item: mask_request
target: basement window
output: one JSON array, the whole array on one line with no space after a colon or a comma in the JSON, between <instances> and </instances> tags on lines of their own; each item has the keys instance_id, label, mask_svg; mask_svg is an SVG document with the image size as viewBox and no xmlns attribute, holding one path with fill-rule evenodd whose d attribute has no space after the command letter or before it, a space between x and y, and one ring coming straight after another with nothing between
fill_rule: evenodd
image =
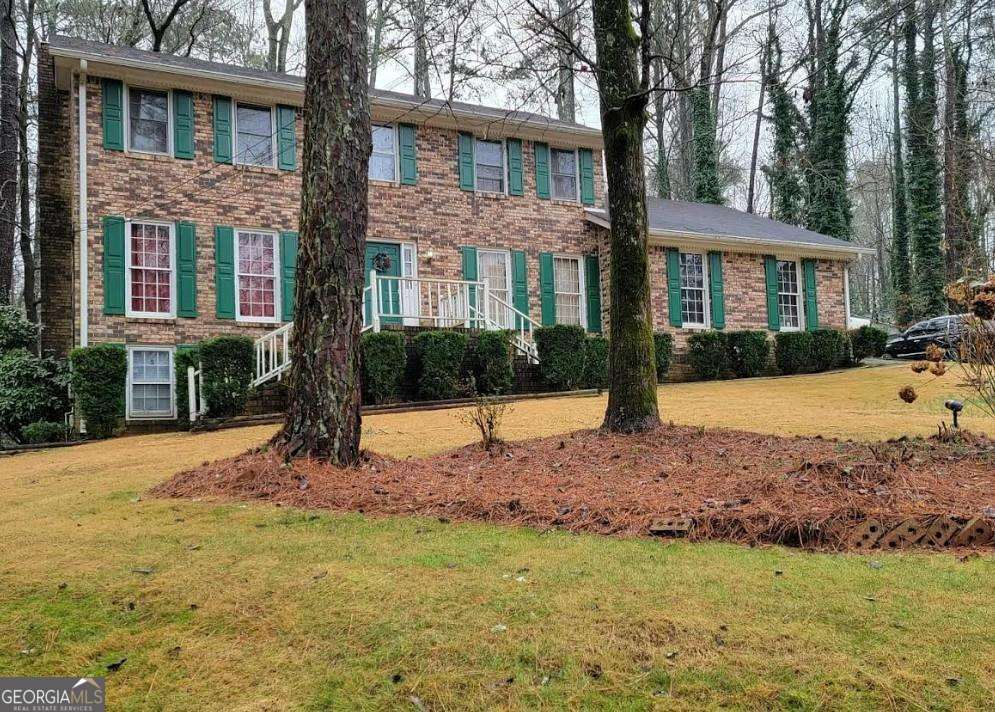
<instances>
[{"instance_id":1,"label":"basement window","mask_svg":"<svg viewBox=\"0 0 995 712\"><path fill-rule=\"evenodd\" d=\"M128 347L127 418L132 419L164 419L175 418L173 350L169 348L146 346Z\"/></svg>"}]
</instances>

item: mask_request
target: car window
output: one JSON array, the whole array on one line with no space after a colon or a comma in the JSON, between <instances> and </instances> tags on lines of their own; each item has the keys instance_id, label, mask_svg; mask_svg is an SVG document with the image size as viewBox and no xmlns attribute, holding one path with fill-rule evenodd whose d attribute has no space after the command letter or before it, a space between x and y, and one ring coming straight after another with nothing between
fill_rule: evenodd
<instances>
[{"instance_id":1,"label":"car window","mask_svg":"<svg viewBox=\"0 0 995 712\"><path fill-rule=\"evenodd\" d=\"M911 334L915 334L922 333L928 330L929 321L924 321L916 324L909 328L906 333Z\"/></svg>"},{"instance_id":2,"label":"car window","mask_svg":"<svg viewBox=\"0 0 995 712\"><path fill-rule=\"evenodd\" d=\"M928 322L928 330L933 331L946 331L949 319L946 317L941 317L939 318L934 318Z\"/></svg>"}]
</instances>

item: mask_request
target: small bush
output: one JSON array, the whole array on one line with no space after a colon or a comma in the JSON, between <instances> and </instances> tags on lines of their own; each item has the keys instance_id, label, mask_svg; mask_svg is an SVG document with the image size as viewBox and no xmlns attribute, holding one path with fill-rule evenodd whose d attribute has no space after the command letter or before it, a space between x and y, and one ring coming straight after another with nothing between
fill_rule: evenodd
<instances>
[{"instance_id":1,"label":"small bush","mask_svg":"<svg viewBox=\"0 0 995 712\"><path fill-rule=\"evenodd\" d=\"M812 332L812 368L817 371L824 371L844 365L849 361L849 347L846 333L842 331L833 329L818 329Z\"/></svg>"},{"instance_id":2,"label":"small bush","mask_svg":"<svg viewBox=\"0 0 995 712\"><path fill-rule=\"evenodd\" d=\"M86 424L88 433L99 438L110 437L115 431L124 412L127 369L127 356L124 348L109 344L74 349L70 355L72 385L78 409Z\"/></svg>"},{"instance_id":3,"label":"small bush","mask_svg":"<svg viewBox=\"0 0 995 712\"><path fill-rule=\"evenodd\" d=\"M241 414L248 396L251 382L254 376L254 366L255 351L253 339L243 336L223 336L201 341L198 347L203 376L203 395L206 401L209 415L213 417L232 417Z\"/></svg>"},{"instance_id":4,"label":"small bush","mask_svg":"<svg viewBox=\"0 0 995 712\"><path fill-rule=\"evenodd\" d=\"M510 407L508 403L498 400L492 396L478 395L475 399L473 407L461 413L459 417L461 421L476 427L480 434L482 448L488 452L495 444L502 442L499 433L501 424L504 416Z\"/></svg>"},{"instance_id":5,"label":"small bush","mask_svg":"<svg viewBox=\"0 0 995 712\"><path fill-rule=\"evenodd\" d=\"M510 331L482 331L470 342L467 356L468 368L474 380L476 392L481 394L494 395L510 392L514 381L512 354L510 340Z\"/></svg>"},{"instance_id":6,"label":"small bush","mask_svg":"<svg viewBox=\"0 0 995 712\"><path fill-rule=\"evenodd\" d=\"M871 326L863 326L849 332L854 361L858 362L865 358L882 356L885 352L888 336L887 332L882 329Z\"/></svg>"},{"instance_id":7,"label":"small bush","mask_svg":"<svg viewBox=\"0 0 995 712\"><path fill-rule=\"evenodd\" d=\"M35 444L63 442L67 439L68 431L66 426L63 422L45 421L38 421L27 425L22 428L21 433L23 442L29 444Z\"/></svg>"},{"instance_id":8,"label":"small bush","mask_svg":"<svg viewBox=\"0 0 995 712\"><path fill-rule=\"evenodd\" d=\"M415 336L414 343L418 356L420 367L418 382L418 397L423 400L438 400L455 398L461 395L461 369L465 357L468 341L467 335L457 331L423 331Z\"/></svg>"},{"instance_id":9,"label":"small bush","mask_svg":"<svg viewBox=\"0 0 995 712\"><path fill-rule=\"evenodd\" d=\"M694 332L688 339L688 362L698 377L705 380L712 380L725 377L729 370L728 347L726 333L715 330Z\"/></svg>"},{"instance_id":10,"label":"small bush","mask_svg":"<svg viewBox=\"0 0 995 712\"><path fill-rule=\"evenodd\" d=\"M652 335L654 340L657 380L662 383L667 379L673 351L673 337L671 333L667 332L657 332Z\"/></svg>"},{"instance_id":11,"label":"small bush","mask_svg":"<svg viewBox=\"0 0 995 712\"><path fill-rule=\"evenodd\" d=\"M596 336L586 338L585 347L584 387L603 389L608 387L608 359L609 343L605 337Z\"/></svg>"},{"instance_id":12,"label":"small bush","mask_svg":"<svg viewBox=\"0 0 995 712\"><path fill-rule=\"evenodd\" d=\"M735 375L742 378L759 376L767 370L770 354L770 343L766 333L762 331L734 331L727 334L730 367Z\"/></svg>"},{"instance_id":13,"label":"small bush","mask_svg":"<svg viewBox=\"0 0 995 712\"><path fill-rule=\"evenodd\" d=\"M25 349L17 348L0 355L0 434L5 434L15 441L21 441L23 427L36 421L59 420L69 408L67 388L68 379L63 364L48 358L39 358Z\"/></svg>"},{"instance_id":14,"label":"small bush","mask_svg":"<svg viewBox=\"0 0 995 712\"><path fill-rule=\"evenodd\" d=\"M17 309L8 305L1 305L0 310L0 354L16 349L25 349L31 351L35 349L39 333L39 327L31 322Z\"/></svg>"},{"instance_id":15,"label":"small bush","mask_svg":"<svg viewBox=\"0 0 995 712\"><path fill-rule=\"evenodd\" d=\"M585 344L586 336L583 327L576 325L554 325L536 329L535 336L538 352L540 371L545 382L554 390L572 390L580 387L584 381Z\"/></svg>"},{"instance_id":16,"label":"small bush","mask_svg":"<svg viewBox=\"0 0 995 712\"><path fill-rule=\"evenodd\" d=\"M187 372L188 367L198 368L200 357L199 347L191 347L189 348L178 348L174 356L174 361L176 392L176 399L178 422L182 426L189 425L188 377Z\"/></svg>"},{"instance_id":17,"label":"small bush","mask_svg":"<svg viewBox=\"0 0 995 712\"><path fill-rule=\"evenodd\" d=\"M398 398L402 379L406 368L407 355L403 333L396 331L382 331L364 333L361 340L363 368L363 388L369 400L378 404L394 401Z\"/></svg>"},{"instance_id":18,"label":"small bush","mask_svg":"<svg viewBox=\"0 0 995 712\"><path fill-rule=\"evenodd\" d=\"M780 332L775 337L775 356L778 369L784 376L812 370L813 365L812 354L812 333L802 331L800 332Z\"/></svg>"}]
</instances>

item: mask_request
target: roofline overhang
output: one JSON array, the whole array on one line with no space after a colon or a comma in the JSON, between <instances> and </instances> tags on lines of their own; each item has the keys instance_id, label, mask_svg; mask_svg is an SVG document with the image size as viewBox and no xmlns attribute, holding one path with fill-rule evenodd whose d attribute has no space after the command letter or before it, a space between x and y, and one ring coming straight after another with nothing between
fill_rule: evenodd
<instances>
[{"instance_id":1,"label":"roofline overhang","mask_svg":"<svg viewBox=\"0 0 995 712\"><path fill-rule=\"evenodd\" d=\"M441 106L430 104L415 97L371 95L371 113L376 121L408 121L446 128L473 131L487 137L511 136L546 141L558 138L568 139L576 146L601 150L604 146L601 129L583 126L560 125L553 121L515 115L512 111L500 116L445 104ZM304 106L304 82L288 80L275 73L273 77L244 77L209 68L187 68L136 58L111 57L103 53L49 44L49 53L55 60L57 69L81 71L81 64L90 75L126 79L135 79L138 73L165 74L182 78L186 84L194 84L206 91L222 93L234 86L247 87L256 98L270 98L289 105Z\"/></svg>"},{"instance_id":2,"label":"roofline overhang","mask_svg":"<svg viewBox=\"0 0 995 712\"><path fill-rule=\"evenodd\" d=\"M650 228L648 232L650 244L666 244L670 245L675 243L698 244L704 243L733 248L729 251L745 251L734 249L743 247L768 248L774 252L803 252L807 254L827 255L838 258L842 256L853 259L861 255L875 254L875 249L856 245L839 246L797 241L790 242L735 235L717 235L687 231L662 230ZM610 229L611 225L604 211L595 212L588 209L585 214L588 221L603 228Z\"/></svg>"}]
</instances>

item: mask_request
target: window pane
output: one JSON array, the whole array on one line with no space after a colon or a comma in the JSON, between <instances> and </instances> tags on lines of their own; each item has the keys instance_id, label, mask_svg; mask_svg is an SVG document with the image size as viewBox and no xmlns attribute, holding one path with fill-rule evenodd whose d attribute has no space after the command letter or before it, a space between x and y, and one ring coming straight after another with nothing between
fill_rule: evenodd
<instances>
[{"instance_id":1,"label":"window pane","mask_svg":"<svg viewBox=\"0 0 995 712\"><path fill-rule=\"evenodd\" d=\"M373 153L371 156L369 164L369 179L379 180L392 181L395 179L395 160L393 155L385 155Z\"/></svg>"},{"instance_id":2,"label":"window pane","mask_svg":"<svg viewBox=\"0 0 995 712\"><path fill-rule=\"evenodd\" d=\"M580 263L578 259L566 257L554 257L554 274L555 314L556 322L562 324L581 324L581 306Z\"/></svg>"},{"instance_id":3,"label":"window pane","mask_svg":"<svg viewBox=\"0 0 995 712\"><path fill-rule=\"evenodd\" d=\"M503 147L500 142L484 141L477 140L475 146L475 154L477 189L482 191L497 192L504 192L504 174Z\"/></svg>"},{"instance_id":4,"label":"window pane","mask_svg":"<svg viewBox=\"0 0 995 712\"><path fill-rule=\"evenodd\" d=\"M269 233L238 232L238 293L239 315L245 317L272 320L275 316L275 257L274 236Z\"/></svg>"},{"instance_id":5,"label":"window pane","mask_svg":"<svg viewBox=\"0 0 995 712\"><path fill-rule=\"evenodd\" d=\"M130 146L133 150L164 153L168 152L168 108L167 93L140 89L129 89L129 108Z\"/></svg>"},{"instance_id":6,"label":"window pane","mask_svg":"<svg viewBox=\"0 0 995 712\"><path fill-rule=\"evenodd\" d=\"M155 351L157 350L131 350L131 408L134 413L158 415L169 415L172 410L172 385L171 380L172 366L172 354L167 350Z\"/></svg>"},{"instance_id":7,"label":"window pane","mask_svg":"<svg viewBox=\"0 0 995 712\"><path fill-rule=\"evenodd\" d=\"M682 320L685 324L700 325L705 325L704 259L702 255L681 253L680 258L681 293L681 302Z\"/></svg>"},{"instance_id":8,"label":"window pane","mask_svg":"<svg viewBox=\"0 0 995 712\"><path fill-rule=\"evenodd\" d=\"M272 150L273 134L271 111L268 107L258 107L242 105L237 105L236 113L237 135L237 144L236 149L238 162L253 165L273 165L273 154Z\"/></svg>"},{"instance_id":9,"label":"window pane","mask_svg":"<svg viewBox=\"0 0 995 712\"><path fill-rule=\"evenodd\" d=\"M552 149L552 169L554 173L573 176L576 172L576 157L574 151L568 151Z\"/></svg>"},{"instance_id":10,"label":"window pane","mask_svg":"<svg viewBox=\"0 0 995 712\"><path fill-rule=\"evenodd\" d=\"M576 200L576 179L572 176L563 176L554 174L552 183L553 187L553 197L557 199L566 200Z\"/></svg>"},{"instance_id":11,"label":"window pane","mask_svg":"<svg viewBox=\"0 0 995 712\"><path fill-rule=\"evenodd\" d=\"M170 262L170 229L166 226L132 222L129 247L130 293L130 307L133 312L168 315L171 311L172 272Z\"/></svg>"},{"instance_id":12,"label":"window pane","mask_svg":"<svg viewBox=\"0 0 995 712\"><path fill-rule=\"evenodd\" d=\"M797 264L792 261L779 261L777 265L778 285L778 309L781 327L798 328L800 324L798 278Z\"/></svg>"},{"instance_id":13,"label":"window pane","mask_svg":"<svg viewBox=\"0 0 995 712\"><path fill-rule=\"evenodd\" d=\"M393 153L394 141L394 130L392 126L373 126L372 131L373 152Z\"/></svg>"}]
</instances>

